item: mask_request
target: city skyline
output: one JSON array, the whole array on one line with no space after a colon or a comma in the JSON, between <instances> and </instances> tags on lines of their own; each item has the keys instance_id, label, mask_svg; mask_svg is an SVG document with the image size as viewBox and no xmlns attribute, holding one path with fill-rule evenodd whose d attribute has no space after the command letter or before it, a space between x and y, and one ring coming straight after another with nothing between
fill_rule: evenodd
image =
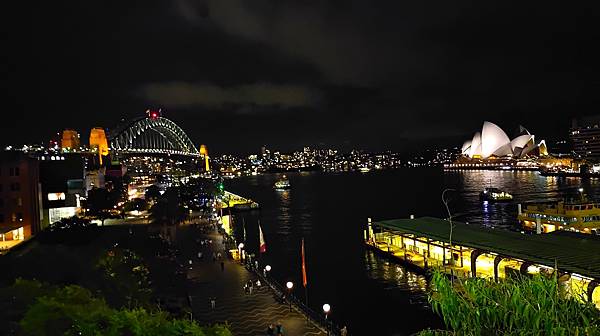
<instances>
[{"instance_id":1,"label":"city skyline","mask_svg":"<svg viewBox=\"0 0 600 336\"><path fill-rule=\"evenodd\" d=\"M301 335L600 335L600 107L598 3L411 1L204 0L8 2L5 9L5 83L0 143L0 315L3 335L176 335L210 336Z\"/></svg>"},{"instance_id":2,"label":"city skyline","mask_svg":"<svg viewBox=\"0 0 600 336\"><path fill-rule=\"evenodd\" d=\"M20 23L9 28L19 32L9 38L8 104L15 127L6 128L0 137L0 144L46 140L66 127L84 133L92 127L114 128L121 119L136 117L148 108L162 108L166 116L183 124L195 143L205 143L219 152L250 152L267 143L289 150L308 144L338 145L376 150L399 150L424 143L461 139L485 119L501 125L509 132L522 123L547 139L566 137L571 117L594 114L598 107L594 74L598 69L593 50L597 33L590 10L572 6L521 4L517 7L487 3L470 6L403 4L380 4L378 8L365 2L333 3L258 2L181 0L173 2L145 2L143 7L135 4L99 5L77 3L43 4L31 9L15 3L12 12ZM27 132L18 126L35 116ZM116 17L115 11L128 14Z\"/></svg>"}]
</instances>

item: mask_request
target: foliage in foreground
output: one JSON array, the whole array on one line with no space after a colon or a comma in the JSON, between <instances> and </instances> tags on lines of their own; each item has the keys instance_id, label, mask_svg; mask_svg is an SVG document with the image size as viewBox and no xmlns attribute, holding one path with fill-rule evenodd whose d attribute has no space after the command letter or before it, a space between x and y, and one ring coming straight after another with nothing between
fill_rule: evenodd
<instances>
[{"instance_id":1,"label":"foliage in foreground","mask_svg":"<svg viewBox=\"0 0 600 336\"><path fill-rule=\"evenodd\" d=\"M600 335L600 313L592 303L579 300L571 295L568 295L555 279L541 276L511 278L498 283L478 277L452 283L443 273L435 272L432 278L432 291L429 299L434 311L443 317L444 322L451 331L423 330L419 336L438 335Z\"/></svg>"},{"instance_id":2,"label":"foliage in foreground","mask_svg":"<svg viewBox=\"0 0 600 336\"><path fill-rule=\"evenodd\" d=\"M23 316L19 324L24 335L48 336L53 335L123 335L174 336L178 335L201 336L232 336L225 326L201 327L195 322L184 319L171 319L166 312L150 312L142 308L117 310L109 307L104 300L93 297L90 291L79 286L72 285L59 288L41 284L37 281L23 280L18 279L9 289L14 295L24 295L19 300L21 309L25 308Z\"/></svg>"},{"instance_id":3,"label":"foliage in foreground","mask_svg":"<svg viewBox=\"0 0 600 336\"><path fill-rule=\"evenodd\" d=\"M125 306L129 308L133 306L138 307L150 307L151 288L149 278L149 272L148 268L141 257L134 252L128 249L113 248L100 258L95 268L100 272L102 279L100 288L106 299L112 306L120 307Z\"/></svg>"}]
</instances>

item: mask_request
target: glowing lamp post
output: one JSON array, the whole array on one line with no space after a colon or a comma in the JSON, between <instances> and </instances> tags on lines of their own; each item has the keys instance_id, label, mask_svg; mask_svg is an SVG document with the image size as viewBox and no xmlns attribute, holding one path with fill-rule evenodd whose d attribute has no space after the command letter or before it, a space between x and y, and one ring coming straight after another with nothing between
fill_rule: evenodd
<instances>
[{"instance_id":1,"label":"glowing lamp post","mask_svg":"<svg viewBox=\"0 0 600 336\"><path fill-rule=\"evenodd\" d=\"M240 261L243 262L243 253L244 243L240 243L238 246L238 249L240 257Z\"/></svg>"},{"instance_id":2,"label":"glowing lamp post","mask_svg":"<svg viewBox=\"0 0 600 336\"><path fill-rule=\"evenodd\" d=\"M327 335L331 334L330 333L330 331L328 319L328 315L331 309L331 306L327 303L322 306L324 314L325 314L325 324L326 322Z\"/></svg>"},{"instance_id":3,"label":"glowing lamp post","mask_svg":"<svg viewBox=\"0 0 600 336\"><path fill-rule=\"evenodd\" d=\"M293 287L293 283L290 281L289 280L286 284L287 290L288 288L288 293L289 309L291 312L291 295Z\"/></svg>"}]
</instances>

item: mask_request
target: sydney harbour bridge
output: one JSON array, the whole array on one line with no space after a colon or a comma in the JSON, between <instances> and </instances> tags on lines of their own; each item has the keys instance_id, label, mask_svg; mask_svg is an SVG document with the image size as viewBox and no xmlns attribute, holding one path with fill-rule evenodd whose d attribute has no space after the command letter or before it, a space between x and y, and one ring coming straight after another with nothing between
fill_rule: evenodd
<instances>
[{"instance_id":1,"label":"sydney harbour bridge","mask_svg":"<svg viewBox=\"0 0 600 336\"><path fill-rule=\"evenodd\" d=\"M162 116L159 111L147 111L147 116L138 117L122 123L108 132L107 143L110 151L119 154L158 155L162 154L198 157L201 153L183 130L176 124L172 121Z\"/></svg>"}]
</instances>

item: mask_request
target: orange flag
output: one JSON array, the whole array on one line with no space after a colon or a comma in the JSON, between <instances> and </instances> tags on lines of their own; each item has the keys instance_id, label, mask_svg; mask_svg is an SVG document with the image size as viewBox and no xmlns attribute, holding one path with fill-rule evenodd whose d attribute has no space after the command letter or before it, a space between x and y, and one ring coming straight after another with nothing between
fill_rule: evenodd
<instances>
[{"instance_id":1,"label":"orange flag","mask_svg":"<svg viewBox=\"0 0 600 336\"><path fill-rule=\"evenodd\" d=\"M302 259L302 270L303 282L303 286L306 287L307 285L307 278L306 271L305 258L304 239L302 239L302 245L301 249Z\"/></svg>"}]
</instances>

